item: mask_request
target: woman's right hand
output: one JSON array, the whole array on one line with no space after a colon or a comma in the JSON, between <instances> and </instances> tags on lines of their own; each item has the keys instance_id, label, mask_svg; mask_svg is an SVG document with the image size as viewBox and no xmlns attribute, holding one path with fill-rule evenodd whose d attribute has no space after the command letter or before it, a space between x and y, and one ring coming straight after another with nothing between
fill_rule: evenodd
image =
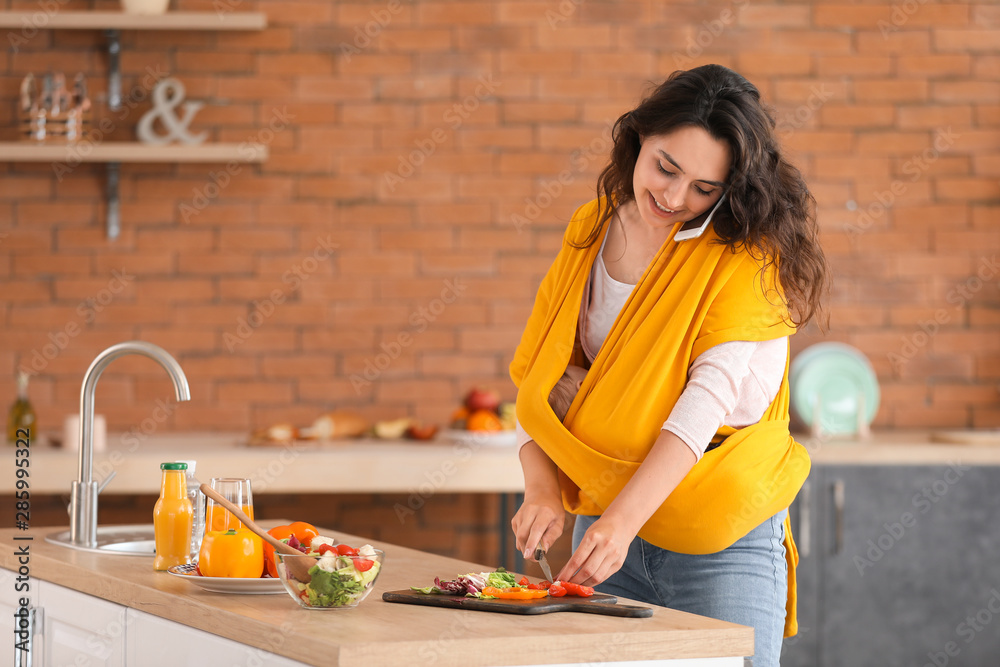
<instances>
[{"instance_id":1,"label":"woman's right hand","mask_svg":"<svg viewBox=\"0 0 1000 667\"><path fill-rule=\"evenodd\" d=\"M532 500L526 495L524 501L513 518L511 523L518 550L522 552L526 559L533 560L536 547L541 546L545 551L562 535L565 523L565 511L560 497Z\"/></svg>"},{"instance_id":2,"label":"woman's right hand","mask_svg":"<svg viewBox=\"0 0 1000 667\"><path fill-rule=\"evenodd\" d=\"M533 560L536 547L540 545L546 550L561 536L565 525L565 515L558 482L558 472L555 465L534 441L530 441L521 448L519 454L524 474L525 486L524 501L513 518L511 524L515 537L517 548L524 554L525 558Z\"/></svg>"}]
</instances>

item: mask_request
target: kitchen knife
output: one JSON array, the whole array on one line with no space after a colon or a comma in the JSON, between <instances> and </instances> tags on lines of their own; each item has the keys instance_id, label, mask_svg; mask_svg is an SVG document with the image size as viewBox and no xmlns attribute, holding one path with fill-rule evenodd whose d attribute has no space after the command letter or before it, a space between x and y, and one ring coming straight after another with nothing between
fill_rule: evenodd
<instances>
[{"instance_id":1,"label":"kitchen knife","mask_svg":"<svg viewBox=\"0 0 1000 667\"><path fill-rule=\"evenodd\" d=\"M553 582L552 572L547 560L545 551L539 545L535 551L534 555L541 568L546 580L550 582Z\"/></svg>"}]
</instances>

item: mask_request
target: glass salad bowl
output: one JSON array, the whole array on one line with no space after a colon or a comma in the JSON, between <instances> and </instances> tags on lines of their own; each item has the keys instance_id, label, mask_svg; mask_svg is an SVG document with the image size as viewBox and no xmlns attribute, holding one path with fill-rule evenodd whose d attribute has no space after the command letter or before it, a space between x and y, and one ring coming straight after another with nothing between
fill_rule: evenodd
<instances>
[{"instance_id":1,"label":"glass salad bowl","mask_svg":"<svg viewBox=\"0 0 1000 667\"><path fill-rule=\"evenodd\" d=\"M385 552L366 545L357 550L357 555L339 553L332 549L323 554L313 553L294 555L275 553L279 577L289 595L302 607L308 609L340 609L357 607L370 593L381 571Z\"/></svg>"}]
</instances>

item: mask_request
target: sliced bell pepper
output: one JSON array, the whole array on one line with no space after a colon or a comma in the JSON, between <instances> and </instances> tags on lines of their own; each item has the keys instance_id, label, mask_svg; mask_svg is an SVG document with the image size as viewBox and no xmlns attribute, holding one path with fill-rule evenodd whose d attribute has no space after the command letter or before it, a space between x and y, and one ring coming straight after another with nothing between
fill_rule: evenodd
<instances>
[{"instance_id":1,"label":"sliced bell pepper","mask_svg":"<svg viewBox=\"0 0 1000 667\"><path fill-rule=\"evenodd\" d=\"M207 531L200 549L198 567L203 576L212 577L243 578L260 578L264 569L263 542L260 537L246 529L223 531Z\"/></svg>"},{"instance_id":2,"label":"sliced bell pepper","mask_svg":"<svg viewBox=\"0 0 1000 667\"><path fill-rule=\"evenodd\" d=\"M315 527L305 522L297 521L290 524L274 527L267 532L278 540L286 541L293 536L304 546L308 548L313 540L319 533ZM263 543L264 553L264 561L268 572L274 579L278 577L273 546L267 543Z\"/></svg>"},{"instance_id":3,"label":"sliced bell pepper","mask_svg":"<svg viewBox=\"0 0 1000 667\"><path fill-rule=\"evenodd\" d=\"M482 590L482 595L502 599L519 599L524 600L544 598L548 596L548 592L543 590L533 590L519 587L499 588L487 586Z\"/></svg>"}]
</instances>

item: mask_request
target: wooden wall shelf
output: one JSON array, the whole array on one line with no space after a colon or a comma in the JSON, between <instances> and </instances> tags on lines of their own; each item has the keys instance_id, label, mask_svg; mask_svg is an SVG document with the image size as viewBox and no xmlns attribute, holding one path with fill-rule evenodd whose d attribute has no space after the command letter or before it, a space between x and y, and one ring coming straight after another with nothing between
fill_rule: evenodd
<instances>
[{"instance_id":1,"label":"wooden wall shelf","mask_svg":"<svg viewBox=\"0 0 1000 667\"><path fill-rule=\"evenodd\" d=\"M71 29L98 30L262 30L268 25L265 13L251 12L169 12L158 15L141 15L110 11L60 11L47 15L44 25L34 25L38 11L8 11L0 13L0 28Z\"/></svg>"},{"instance_id":2,"label":"wooden wall shelf","mask_svg":"<svg viewBox=\"0 0 1000 667\"><path fill-rule=\"evenodd\" d=\"M96 143L84 142L74 145L41 145L24 142L0 142L0 162L66 162L73 165L78 162L99 163L113 162L142 163L223 163L232 161L244 163L261 163L267 160L269 153L267 146L259 144L214 143L195 145L150 145L137 142L108 142Z\"/></svg>"},{"instance_id":3,"label":"wooden wall shelf","mask_svg":"<svg viewBox=\"0 0 1000 667\"><path fill-rule=\"evenodd\" d=\"M108 239L116 239L120 230L119 201L119 173L121 162L146 163L227 163L231 162L256 163L264 162L268 156L267 146L242 144L217 144L153 146L136 142L121 142L83 143L75 145L34 145L23 142L0 142L0 162L45 162L74 164L84 162L105 164L107 172L106 198L107 202L106 227ZM41 30L46 29L102 30L108 41L108 107L112 112L121 109L120 30L192 30L215 31L238 30L261 30L267 27L267 15L259 12L171 12L155 15L141 15L115 11L60 11L47 14L44 23L38 26L35 11L0 11L0 28Z\"/></svg>"},{"instance_id":4,"label":"wooden wall shelf","mask_svg":"<svg viewBox=\"0 0 1000 667\"><path fill-rule=\"evenodd\" d=\"M112 240L118 237L121 228L119 184L121 163L261 163L267 160L269 154L267 146L259 144L242 144L224 143L193 145L149 145L137 142L115 142L93 143L85 142L73 145L35 145L24 142L0 142L0 162L50 162L54 164L62 162L69 166L84 162L105 164L107 173L105 190L106 208L106 236Z\"/></svg>"}]
</instances>

